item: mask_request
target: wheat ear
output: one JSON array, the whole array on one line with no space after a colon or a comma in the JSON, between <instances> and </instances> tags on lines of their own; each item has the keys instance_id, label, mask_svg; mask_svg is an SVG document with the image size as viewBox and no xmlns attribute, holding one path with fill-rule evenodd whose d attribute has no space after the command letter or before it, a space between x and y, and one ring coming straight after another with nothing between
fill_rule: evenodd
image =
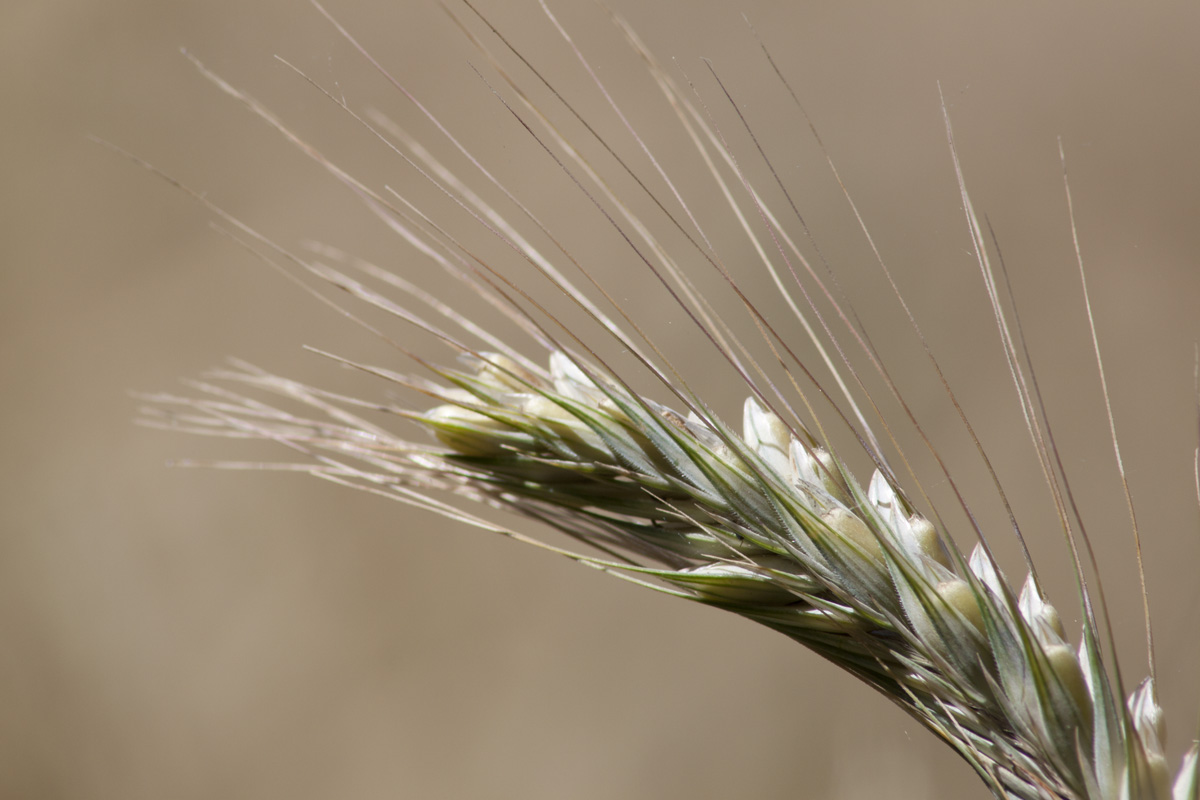
<instances>
[{"instance_id":1,"label":"wheat ear","mask_svg":"<svg viewBox=\"0 0 1200 800\"><path fill-rule=\"evenodd\" d=\"M788 384L781 390L661 242L502 69L513 115L576 182L696 325L714 351L748 388L740 430L722 420L630 318L611 319L589 297L604 288L577 263L592 291L581 291L510 223L421 145L381 117L355 117L525 260L649 372L672 397L672 408L648 398L597 354L599 349L399 196L377 192L336 167L251 98L198 65L207 76L323 164L395 232L504 313L545 351L536 359L405 280L326 248L300 256L283 249L210 205L242 241L267 259L299 270L433 334L459 354L463 368L427 367L433 380L342 360L347 364L427 397L426 405L408 408L341 397L238 363L212 374L198 397L151 395L143 421L163 428L276 441L303 456L287 468L377 493L537 545L531 537L446 501L461 497L549 525L585 545L588 552L561 552L585 564L669 594L736 613L783 633L877 689L958 751L997 797L1199 799L1200 785L1195 744L1172 782L1163 749L1165 733L1152 678L1125 695L1078 558L1083 630L1075 647L1032 570L1019 590L1005 580L983 538L964 556L938 520L917 510L928 498L910 496L867 420L863 385L799 277L832 299L701 107L615 15L614 20L677 114L679 122L782 292L789 272L804 301L789 300L830 370L835 387L826 390L739 288L666 173L650 158L689 222L668 216L723 278L756 326ZM1054 483L1054 445L1039 426L1038 394L1025 370L1020 334L1009 327L980 225L963 190L964 207L1024 410L1050 482ZM835 450L806 390L841 399L838 423L852 429L876 468L864 487ZM417 443L367 419L368 410L403 417L432 433L431 443ZM349 272L351 265L441 315L436 325ZM832 304L894 395L900 396L843 304ZM590 67L547 9L545 13L590 72Z\"/></svg>"}]
</instances>

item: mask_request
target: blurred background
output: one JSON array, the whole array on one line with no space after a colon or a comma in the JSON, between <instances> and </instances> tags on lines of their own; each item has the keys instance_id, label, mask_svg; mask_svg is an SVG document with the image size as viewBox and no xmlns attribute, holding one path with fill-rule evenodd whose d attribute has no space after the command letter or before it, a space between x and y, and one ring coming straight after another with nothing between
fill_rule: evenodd
<instances>
[{"instance_id":1,"label":"blurred background","mask_svg":"<svg viewBox=\"0 0 1200 800\"><path fill-rule=\"evenodd\" d=\"M0 796L15 798L361 798L986 797L969 768L900 711L784 638L736 618L627 585L555 557L371 497L297 476L167 468L177 458L287 458L287 453L136 428L134 391L173 390L231 355L319 386L387 400L390 389L348 375L301 345L404 370L402 355L300 291L210 224L212 215L182 192L90 140L94 136L136 153L289 249L314 239L373 260L456 300L461 292L388 231L346 189L200 75L178 50L185 47L375 189L392 186L520 279L533 281L509 253L274 55L278 54L355 108L381 108L496 198L422 116L311 7L291 2L14 1L0 9L0 204L0 420ZM989 219L1008 266L1066 468L1097 547L1127 682L1146 674L1133 550L1082 306L1057 144L1062 139L1118 429L1142 528L1173 769L1194 731L1198 670L1194 351L1200 332L1199 7L1193 3L926 3L684 2L615 3L654 51L691 79L757 186L777 191L702 58L710 58L805 217L815 246L792 219L793 235L828 259L1016 582L1024 578L996 494L924 358L804 120L760 53L749 19L797 92L998 470L1064 619L1079 625L1062 538L1025 433L974 262L941 114L939 81L975 207ZM330 11L565 241L669 350L697 387L735 420L743 393L662 297L624 244L493 96L471 65L502 84L436 3L331 0ZM552 6L679 186L721 254L772 319L793 326L652 83L596 5L562 1ZM536 4L488 1L479 6L666 199L669 194ZM395 323L388 333L432 358L451 356ZM917 470L940 498L949 488L916 446ZM639 212L654 213L610 164L605 169ZM578 126L556 111L568 135L586 142ZM469 28L504 49L473 17Z\"/></svg>"}]
</instances>

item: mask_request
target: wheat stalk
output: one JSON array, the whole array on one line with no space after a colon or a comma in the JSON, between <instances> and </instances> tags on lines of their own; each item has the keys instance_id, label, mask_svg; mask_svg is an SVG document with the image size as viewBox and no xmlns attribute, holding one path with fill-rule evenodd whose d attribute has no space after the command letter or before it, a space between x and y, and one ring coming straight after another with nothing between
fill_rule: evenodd
<instances>
[{"instance_id":1,"label":"wheat stalk","mask_svg":"<svg viewBox=\"0 0 1200 800\"><path fill-rule=\"evenodd\" d=\"M724 421L593 275L567 252L548 258L523 233L427 149L379 114L360 116L338 98L328 95L514 252L652 376L670 404L654 401L599 353L603 349L399 195L376 191L330 162L256 101L195 62L205 75L323 165L402 238L497 309L544 351L534 359L444 300L426 294L407 280L324 247L292 254L203 199L239 241L293 277L310 275L437 337L459 355L462 368L441 368L409 353L434 379L329 357L428 398L415 408L368 402L303 385L238 362L209 376L199 396L149 395L143 422L176 430L277 441L303 457L282 467L373 492L561 553L587 565L678 597L731 611L785 634L874 687L948 743L973 767L998 798L1200 798L1196 744L1172 780L1163 749L1165 730L1151 677L1127 694L1081 554L1074 552L1083 629L1076 647L1032 568L1019 589L1003 577L982 530L969 554L963 554L903 458L897 471L888 455L896 440L873 395L845 351L858 347L922 438L919 427L850 307L807 260L702 105L614 14L616 24L673 109L683 132L809 336L830 378L823 382L741 289L668 175L631 125L630 132L681 209L663 213L726 284L761 336L757 349L737 335L675 255L475 36L468 33L501 79L504 105L576 184L695 325L703 343L747 388L741 430ZM959 182L971 235L1033 443L1072 548L1086 543L1072 524L1072 506L1015 320L1004 311L1003 272L995 267L959 168ZM548 525L586 546L585 552L561 551L451 500L459 497ZM834 427L851 429L875 469L864 487L832 442ZM409 420L433 434L430 442L418 443L366 418L371 410ZM390 286L436 315L428 319L384 291ZM548 18L589 73L592 68L545 5ZM566 278L564 261L579 270L588 292ZM454 136L418 104L456 149ZM615 100L611 106L620 123L629 125ZM542 225L520 204L527 225ZM836 319L819 309L823 296Z\"/></svg>"}]
</instances>

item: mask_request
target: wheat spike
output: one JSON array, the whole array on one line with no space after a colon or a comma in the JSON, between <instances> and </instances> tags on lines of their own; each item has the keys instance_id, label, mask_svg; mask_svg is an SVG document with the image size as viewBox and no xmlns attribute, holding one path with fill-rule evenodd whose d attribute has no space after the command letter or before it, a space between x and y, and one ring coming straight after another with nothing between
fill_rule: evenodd
<instances>
[{"instance_id":1,"label":"wheat spike","mask_svg":"<svg viewBox=\"0 0 1200 800\"><path fill-rule=\"evenodd\" d=\"M1200 799L1196 745L1172 779L1164 754L1165 731L1152 676L1126 694L1090 589L1080 577L1081 632L1076 644L1032 570L1018 588L1001 573L983 535L967 554L955 544L967 532L949 531L885 455L892 433L884 421L881 437L868 422L878 407L843 351L860 347L890 393L900 394L838 294L809 263L695 96L614 16L614 21L666 99L714 182L830 371L829 392L740 288L732 270L720 261L670 176L631 126L629 132L682 210L669 218L726 284L761 334L763 358L726 323L672 250L619 196L478 39L481 52L498 71L504 104L621 235L748 391L740 427L724 421L617 303L615 318L600 310L611 298L597 279L576 261L586 292L566 277L570 254L548 256L426 148L378 113L361 116L330 96L516 254L642 367L672 399L670 407L655 400L599 355L600 349L399 195L374 190L326 160L256 101L196 64L219 86L324 165L405 241L499 309L543 351L533 356L402 278L325 247L294 255L210 205L242 241L268 259L432 333L459 355L458 369L417 360L432 378L337 359L425 398L411 407L364 401L301 385L238 361L209 375L195 396L148 395L142 422L181 431L276 441L300 456L284 468L360 488L537 545L530 535L468 509L454 497L518 515L563 532L582 545L568 557L648 587L749 618L797 641L877 689L956 750L998 797ZM1054 482L1054 446L1039 424L1038 394L1028 381L1020 336L1001 309L999 282L960 171L964 207L1020 397L1048 479ZM875 468L864 485L832 444L832 425L850 427ZM368 418L374 412L405 418L431 435L410 437ZM817 414L813 394L836 403L835 421ZM547 8L548 18L589 72L591 67ZM818 298L828 298L841 320L825 319ZM765 366L767 357L781 366L785 386ZM408 302L429 307L430 320L410 309ZM429 114L454 149L458 141ZM527 225L542 225L520 205Z\"/></svg>"}]
</instances>

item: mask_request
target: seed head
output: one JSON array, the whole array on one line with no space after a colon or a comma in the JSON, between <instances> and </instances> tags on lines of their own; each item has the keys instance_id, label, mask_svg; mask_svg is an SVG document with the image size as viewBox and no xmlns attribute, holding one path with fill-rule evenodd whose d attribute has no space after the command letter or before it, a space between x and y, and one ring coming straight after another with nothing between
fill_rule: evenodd
<instances>
[{"instance_id":1,"label":"seed head","mask_svg":"<svg viewBox=\"0 0 1200 800\"><path fill-rule=\"evenodd\" d=\"M618 303L612 319L525 236L426 149L377 118L371 123L331 96L572 303L671 397L670 405L655 400L597 354L601 351L508 277L406 201L371 188L334 166L255 101L201 67L207 76L326 167L407 242L504 313L542 352L533 357L453 307L374 267L367 271L427 305L443 318L435 325L341 269L270 246L304 273L434 335L458 354L459 368L437 367L418 357L432 378L344 362L423 397L406 409L336 396L239 363L215 374L203 397L154 396L146 418L152 424L204 433L270 439L304 456L303 469L317 477L355 486L528 542L528 534L467 511L448 498L474 502L552 527L579 541L583 552L564 553L579 561L685 599L731 611L785 634L877 689L957 750L1000 798L1199 798L1196 746L1190 750L1171 791L1163 719L1149 678L1124 702L1120 676L1102 656L1106 642L1080 565L1079 609L1086 623L1075 646L1031 569L1018 596L1002 573L981 530L968 557L961 552L918 481L902 481L883 444L896 437L846 350L856 345L926 444L930 444L849 307L806 260L709 115L619 19L613 20L670 106L729 210L750 237L831 377L821 380L744 292L688 206L672 213L642 181L639 185L700 255L699 266L720 276L761 337L757 350L740 338L665 245L505 71L498 68L506 108L573 181L698 330L703 344L746 388L740 431L723 420ZM1066 506L1019 338L995 293L998 283L960 172L960 191L1020 401L1056 500ZM835 423L851 432L874 467L864 489L829 433ZM365 408L403 417L428 434L410 437L364 419ZM606 302L613 296L565 247L560 254ZM631 133L671 195L683 203L678 188L635 131ZM262 392L307 409L298 415L253 398ZM258 243L270 244L247 226L209 205L224 220ZM547 8L545 14L592 75L591 67ZM813 296L828 299L845 330L834 327ZM420 105L454 149L463 147ZM794 299L781 278L781 262L794 280ZM828 401L830 419L816 413L815 397ZM866 408L878 413L883 436L873 429ZM543 225L520 203L521 215L537 229ZM713 69L714 84L742 117ZM626 116L601 84L620 121Z\"/></svg>"}]
</instances>

